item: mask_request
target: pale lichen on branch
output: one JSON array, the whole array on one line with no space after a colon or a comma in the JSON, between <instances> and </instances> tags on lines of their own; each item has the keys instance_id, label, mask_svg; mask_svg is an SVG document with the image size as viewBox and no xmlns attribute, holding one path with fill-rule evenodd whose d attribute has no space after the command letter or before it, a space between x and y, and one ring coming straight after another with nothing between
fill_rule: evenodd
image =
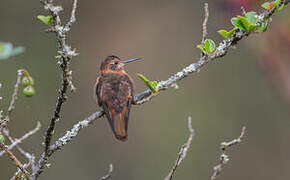
<instances>
[{"instance_id":1,"label":"pale lichen on branch","mask_svg":"<svg viewBox=\"0 0 290 180\"><path fill-rule=\"evenodd\" d=\"M229 148L242 142L242 138L244 137L246 128L244 127L243 126L241 133L239 137L228 142L223 142L220 144L221 154L219 160L219 164L217 165L213 168L214 171L212 177L211 175L211 180L215 180L217 177L222 171L224 166L228 163L229 159L228 155L226 155L226 150Z\"/></svg>"},{"instance_id":2,"label":"pale lichen on branch","mask_svg":"<svg viewBox=\"0 0 290 180\"><path fill-rule=\"evenodd\" d=\"M182 146L178 154L178 157L169 173L164 180L171 180L173 178L174 174L175 173L177 169L185 158L190 147L194 136L195 135L194 130L192 127L192 121L191 117L188 117L188 129L190 134L188 139L186 143Z\"/></svg>"},{"instance_id":3,"label":"pale lichen on branch","mask_svg":"<svg viewBox=\"0 0 290 180\"><path fill-rule=\"evenodd\" d=\"M66 43L66 35L70 30L72 25L76 20L75 16L77 5L77 0L74 0L73 3L70 20L66 24L62 25L61 19L58 13L64 9L60 6L54 5L52 0L44 0L40 2L42 2L45 9L49 11L49 12L52 17L52 21L51 26L47 32L55 32L58 45L58 49L57 51L58 55L56 57L59 59L58 64L60 66L62 74L62 81L60 89L58 91L58 96L56 106L54 111L48 128L45 135L45 139L44 143L45 147L43 152L39 160L37 165L34 166L32 176L31 174L31 179L36 179L46 166L48 158L51 156L54 151L50 149L52 137L54 133L56 122L60 119L61 109L63 104L67 98L66 94L70 85L71 91L75 91L75 87L73 85L71 76L72 72L69 67L72 58L78 54Z\"/></svg>"},{"instance_id":4,"label":"pale lichen on branch","mask_svg":"<svg viewBox=\"0 0 290 180\"><path fill-rule=\"evenodd\" d=\"M100 180L106 180L110 179L113 171L113 166L111 163L109 166L109 170L107 174L100 178Z\"/></svg>"}]
</instances>

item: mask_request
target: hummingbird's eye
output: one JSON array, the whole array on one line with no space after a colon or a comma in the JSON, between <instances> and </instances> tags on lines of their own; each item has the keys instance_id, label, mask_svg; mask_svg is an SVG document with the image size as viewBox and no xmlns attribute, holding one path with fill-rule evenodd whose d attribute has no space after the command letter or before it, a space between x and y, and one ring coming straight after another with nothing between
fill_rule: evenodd
<instances>
[{"instance_id":1,"label":"hummingbird's eye","mask_svg":"<svg viewBox=\"0 0 290 180\"><path fill-rule=\"evenodd\" d=\"M115 61L114 64L117 65L118 63L118 61Z\"/></svg>"}]
</instances>

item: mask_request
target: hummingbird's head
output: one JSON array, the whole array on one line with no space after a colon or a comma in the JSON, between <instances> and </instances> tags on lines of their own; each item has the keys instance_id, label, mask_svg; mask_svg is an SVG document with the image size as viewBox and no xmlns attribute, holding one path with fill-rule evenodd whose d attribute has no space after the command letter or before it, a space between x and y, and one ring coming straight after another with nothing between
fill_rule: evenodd
<instances>
[{"instance_id":1,"label":"hummingbird's head","mask_svg":"<svg viewBox=\"0 0 290 180\"><path fill-rule=\"evenodd\" d=\"M119 72L124 70L124 65L127 63L135 61L141 59L139 58L129 59L125 60L121 60L119 57L112 55L113 56L108 56L101 64L101 68L100 68L102 72L105 71L115 71Z\"/></svg>"}]
</instances>

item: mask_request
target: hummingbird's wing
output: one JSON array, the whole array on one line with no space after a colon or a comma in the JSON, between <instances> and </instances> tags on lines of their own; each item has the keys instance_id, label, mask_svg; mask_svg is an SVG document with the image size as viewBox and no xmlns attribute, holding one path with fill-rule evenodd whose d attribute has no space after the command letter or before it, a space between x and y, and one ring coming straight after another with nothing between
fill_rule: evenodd
<instances>
[{"instance_id":1,"label":"hummingbird's wing","mask_svg":"<svg viewBox=\"0 0 290 180\"><path fill-rule=\"evenodd\" d=\"M97 77L94 89L94 95L97 100L99 106L101 106L102 103L101 102L100 94L102 83L102 81L100 81L100 77Z\"/></svg>"},{"instance_id":2,"label":"hummingbird's wing","mask_svg":"<svg viewBox=\"0 0 290 180\"><path fill-rule=\"evenodd\" d=\"M127 133L129 117L131 105L133 94L133 85L128 76L122 75L115 77L111 75L107 77L103 76L99 81L96 90L99 103L103 109L113 131L115 136L119 140L123 141L127 140Z\"/></svg>"}]
</instances>

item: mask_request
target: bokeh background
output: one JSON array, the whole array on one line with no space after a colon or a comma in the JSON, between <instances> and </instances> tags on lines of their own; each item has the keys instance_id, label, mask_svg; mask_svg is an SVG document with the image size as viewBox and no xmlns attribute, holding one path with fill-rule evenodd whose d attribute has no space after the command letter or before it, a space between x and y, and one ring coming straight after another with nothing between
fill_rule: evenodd
<instances>
[{"instance_id":1,"label":"bokeh background","mask_svg":"<svg viewBox=\"0 0 290 180\"><path fill-rule=\"evenodd\" d=\"M176 172L175 179L209 179L212 173L212 169L218 162L220 142L233 139L239 135L243 124L248 128L243 143L229 151L231 160L218 179L251 179L289 179L290 158L289 83L290 68L289 63L289 29L290 25L289 18L290 12L287 8L273 17L273 22L267 32L249 37L244 40L225 57L206 66L197 74L192 75L180 82L178 90L170 89L142 106L133 106L129 126L129 140L123 143L115 140L107 121L103 118L84 130L69 144L51 158L51 167L42 174L40 179L46 180L57 179L97 179L106 173L111 162L114 166L113 179L131 180L162 179L167 175L175 160L180 147L188 137L187 120L188 116L192 116L193 124L196 134L189 152L181 167ZM142 57L142 61L130 64L126 68L136 83L136 91L140 92L147 87L136 77L135 73L141 73L153 80L164 80L185 66L197 60L200 53L196 46L201 41L204 1L196 0L126 0L120 1L106 0L78 2L77 19L67 41L80 53L71 63L75 87L79 88L75 94L70 93L67 103L63 106L62 118L57 124L55 137L61 136L74 124L99 109L93 97L93 87L99 68L100 62L108 55L114 54L123 58ZM21 145L26 150L38 156L43 149L41 142L56 103L57 89L60 85L60 72L56 64L56 42L54 34L45 33L46 26L35 17L40 14L47 15L39 1L1 0L0 13L0 41L26 47L25 53L0 62L0 81L3 86L0 90L2 98L0 109L5 110L8 105L16 78L17 69L26 68L35 80L36 95L31 98L26 98L21 93L9 125L12 137L20 137L34 127L39 120L42 125L41 130ZM231 29L230 17L241 13L240 6L244 6L247 11L253 10L262 11L260 4L264 1L256 0L217 0L209 2L210 17L208 26L209 36L217 42L222 40L216 31L220 29ZM1 180L10 178L16 169L6 155L0 158L0 168ZM61 15L67 20L71 9L71 0L55 1L66 9ZM15 151L20 160L24 159Z\"/></svg>"}]
</instances>

